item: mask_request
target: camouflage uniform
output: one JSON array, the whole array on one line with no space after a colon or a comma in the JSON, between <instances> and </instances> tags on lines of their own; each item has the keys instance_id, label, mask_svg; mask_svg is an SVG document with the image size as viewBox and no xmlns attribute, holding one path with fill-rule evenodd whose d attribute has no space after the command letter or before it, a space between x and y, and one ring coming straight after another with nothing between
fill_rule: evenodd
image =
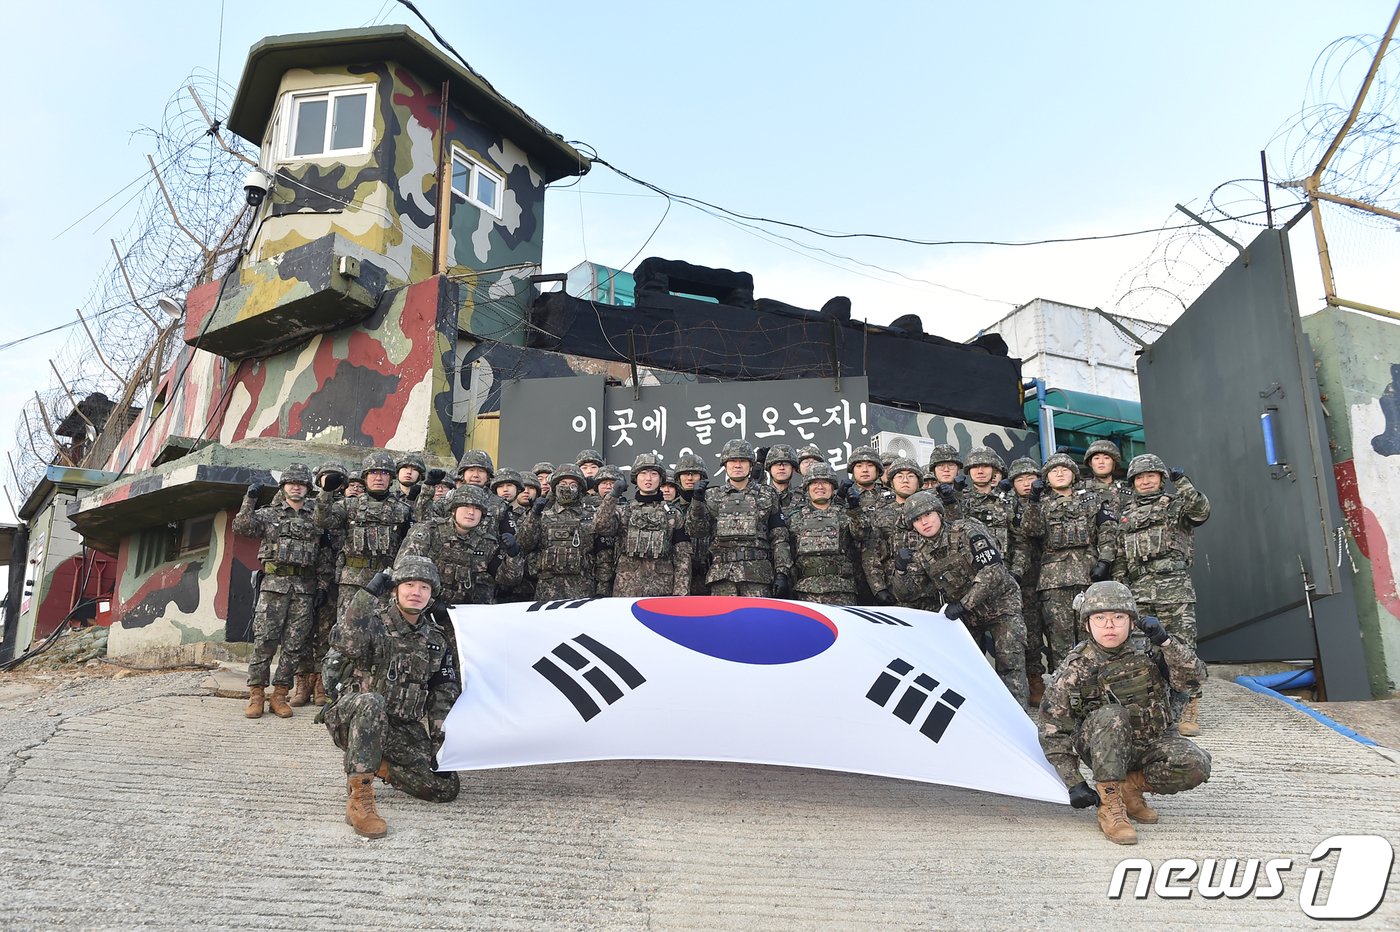
<instances>
[{"instance_id":1,"label":"camouflage uniform","mask_svg":"<svg viewBox=\"0 0 1400 932\"><path fill-rule=\"evenodd\" d=\"M825 507L819 507L809 500L790 511L787 516L788 532L793 556L794 598L823 604L846 605L856 604L856 567L859 563L857 545L868 536L868 527L858 504L844 508L835 498L837 483L834 471L826 463L812 464L803 480L804 494L813 482L822 481L831 484L832 494Z\"/></svg>"},{"instance_id":2,"label":"camouflage uniform","mask_svg":"<svg viewBox=\"0 0 1400 932\"><path fill-rule=\"evenodd\" d=\"M411 452L403 454L396 458L394 479L391 485L391 492L411 501L416 500L419 496L419 492L414 489L421 489L427 472L426 462L421 454ZM407 466L417 470L418 481L405 485L398 477L398 472Z\"/></svg>"},{"instance_id":3,"label":"camouflage uniform","mask_svg":"<svg viewBox=\"0 0 1400 932\"><path fill-rule=\"evenodd\" d=\"M1026 503L1021 526L1025 535L1039 543L1042 549L1040 571L1037 587L1040 594L1042 618L1049 646L1049 671L1053 672L1076 642L1079 631L1072 600L1092 583L1091 572L1097 564L1112 563L1111 527L1115 519L1094 493L1081 490L1062 495L1047 489L1039 502L1034 493ZM1077 477L1078 466L1066 454L1056 454L1045 462L1044 473L1059 465L1067 466Z\"/></svg>"},{"instance_id":4,"label":"camouflage uniform","mask_svg":"<svg viewBox=\"0 0 1400 932\"><path fill-rule=\"evenodd\" d=\"M1009 490L999 482L1006 474L1006 466L1001 457L988 447L980 446L974 448L967 456L964 466L969 470L977 466L990 466L999 473L988 492L984 492L971 485L962 492L957 503L957 516L974 519L990 530L998 547L1003 554L1009 554L1009 529L1013 509Z\"/></svg>"},{"instance_id":5,"label":"camouflage uniform","mask_svg":"<svg viewBox=\"0 0 1400 932\"><path fill-rule=\"evenodd\" d=\"M1090 462L1095 455L1102 454L1110 456L1114 462L1115 470L1123 468L1122 454L1116 444L1108 440L1099 440L1090 444L1085 453L1083 460L1084 477L1077 487L1096 493L1102 502L1106 503L1113 514L1119 514L1132 488L1125 482L1110 476L1105 482L1093 474Z\"/></svg>"},{"instance_id":6,"label":"camouflage uniform","mask_svg":"<svg viewBox=\"0 0 1400 932\"><path fill-rule=\"evenodd\" d=\"M711 486L693 500L687 514L687 532L692 539L703 537L711 541L711 565L705 579L708 594L717 595L771 596L775 587L784 588L792 567L787 526L772 489L757 482L752 473L745 487L740 489L727 480L721 486ZM754 464L753 448L746 441L728 441L721 450L722 462L743 458Z\"/></svg>"},{"instance_id":7,"label":"camouflage uniform","mask_svg":"<svg viewBox=\"0 0 1400 932\"><path fill-rule=\"evenodd\" d=\"M1027 635L1026 664L1028 679L1035 680L1042 678L1046 672L1045 659L1047 646L1038 590L1041 550L1039 541L1025 533L1024 526L1027 499L1013 492L1010 497L1012 510L1008 533L1010 554L1009 567L1019 584L1022 598L1022 613ZM1012 480L1023 474L1039 475L1039 467L1028 457L1012 462L1008 478ZM1037 691L1032 682L1032 696Z\"/></svg>"},{"instance_id":8,"label":"camouflage uniform","mask_svg":"<svg viewBox=\"0 0 1400 932\"><path fill-rule=\"evenodd\" d=\"M950 444L937 444L931 452L928 467L929 474L933 474L933 489L941 500L945 518L955 520L964 516L960 492L968 488L966 478L961 472L963 465L963 459L956 447ZM957 467L959 473L950 481L938 478L935 473L937 466L950 463Z\"/></svg>"},{"instance_id":9,"label":"camouflage uniform","mask_svg":"<svg viewBox=\"0 0 1400 932\"><path fill-rule=\"evenodd\" d=\"M1189 572L1194 556L1194 529L1209 520L1211 505L1184 474L1175 480L1175 492L1165 491L1168 470L1156 455L1147 454L1134 458L1129 470L1129 478L1151 470L1162 474L1162 491L1150 494L1130 492L1118 524L1119 546L1114 568L1114 578L1126 583L1132 590L1142 613L1158 616L1173 640L1194 651L1197 641L1194 586ZM1175 709L1179 717L1186 698L1178 697ZM1198 686L1189 693L1189 699L1199 700L1201 691Z\"/></svg>"},{"instance_id":10,"label":"camouflage uniform","mask_svg":"<svg viewBox=\"0 0 1400 932\"><path fill-rule=\"evenodd\" d=\"M346 774L372 775L387 763L387 783L418 799L450 803L460 792L457 773L435 773L436 745L441 741L443 723L461 691L455 661L444 635L422 615L410 620L393 603L393 595L380 599L359 588L332 633L332 651L326 662L326 682L334 687L335 701L323 710L322 717L336 746L343 750ZM431 563L414 557L399 564L418 570L408 575L396 567L395 583L433 571Z\"/></svg>"},{"instance_id":11,"label":"camouflage uniform","mask_svg":"<svg viewBox=\"0 0 1400 932\"><path fill-rule=\"evenodd\" d=\"M399 559L409 555L425 557L437 567L442 584L434 593L435 602L442 606L465 604L495 604L498 590L519 583L524 573L524 558L518 553L511 557L509 549L518 549L513 540L502 542L494 526L485 520L487 495L475 486L465 486L454 491L447 501L447 517L414 524L399 551ZM464 506L475 507L482 512L483 521L465 531L458 530L454 521L456 509Z\"/></svg>"},{"instance_id":12,"label":"camouflage uniform","mask_svg":"<svg viewBox=\"0 0 1400 932\"><path fill-rule=\"evenodd\" d=\"M907 571L895 571L891 589L899 599L911 601L936 589L945 601L962 605L961 619L978 640L984 632L991 635L994 668L1010 693L1024 706L1028 697L1025 669L1025 629L1020 613L1020 592L987 528L970 519L944 520L937 534L928 539L920 535ZM933 493L920 492L910 498L906 506L911 523L929 512L942 513L942 504Z\"/></svg>"},{"instance_id":13,"label":"camouflage uniform","mask_svg":"<svg viewBox=\"0 0 1400 932\"><path fill-rule=\"evenodd\" d=\"M826 462L826 459L821 449L815 444L808 444L797 450L796 455L798 462L798 471L799 475L805 475L804 466L809 466L809 461L822 462Z\"/></svg>"},{"instance_id":14,"label":"camouflage uniform","mask_svg":"<svg viewBox=\"0 0 1400 932\"><path fill-rule=\"evenodd\" d=\"M585 510L582 493L583 477L576 466L566 465L555 469L550 497L535 502L519 533L519 543L525 553L537 555L536 599L541 600L590 598L595 595L592 518ZM566 503L560 497L559 482L571 478L579 485L578 497Z\"/></svg>"},{"instance_id":15,"label":"camouflage uniform","mask_svg":"<svg viewBox=\"0 0 1400 932\"><path fill-rule=\"evenodd\" d=\"M710 547L711 537L708 527L691 526L688 522L689 515L693 509L695 491L682 489L680 493L680 508L687 518L687 533L690 538L692 547L690 594L702 595L708 592L706 581L711 561ZM675 469L677 482L685 472L699 474L701 484L708 481L708 472L701 457L693 452L679 456Z\"/></svg>"},{"instance_id":16,"label":"camouflage uniform","mask_svg":"<svg viewBox=\"0 0 1400 932\"><path fill-rule=\"evenodd\" d=\"M1039 741L1047 759L1071 790L1083 782L1080 760L1090 765L1100 796L1100 825L1118 843L1133 843L1137 838L1125 816L1144 822L1157 822L1157 814L1144 804L1142 793L1172 794L1196 787L1210 777L1211 755L1185 738L1172 735L1168 689L1197 690L1207 671L1190 647L1171 638L1154 658L1136 645L1133 637L1108 650L1090 636L1073 648L1047 686L1038 717ZM1096 582L1082 597L1078 614L1085 620L1096 611L1124 611L1136 621L1138 613L1130 592L1120 582ZM1116 809L1125 837L1113 837L1105 809Z\"/></svg>"},{"instance_id":17,"label":"camouflage uniform","mask_svg":"<svg viewBox=\"0 0 1400 932\"><path fill-rule=\"evenodd\" d=\"M625 503L615 488L613 494L605 495L593 518L593 531L596 536L611 536L615 539L616 569L611 594L621 597L683 596L689 594L691 578L691 544L685 532L685 516L680 509L664 501L659 489L646 495L638 489L635 502ZM634 478L643 470L654 471L664 479L663 467L653 454L640 454L634 461L632 472Z\"/></svg>"},{"instance_id":18,"label":"camouflage uniform","mask_svg":"<svg viewBox=\"0 0 1400 932\"><path fill-rule=\"evenodd\" d=\"M305 505L297 509L284 501L256 509L256 493L251 489L231 525L235 534L262 539L257 555L263 566L254 615L254 644L247 682L250 687L267 687L271 660L280 644L282 651L272 683L284 692L290 686L309 652L314 618L313 604L316 588L316 567L321 534ZM283 472L282 485L295 482L311 487L312 477L308 467L294 463Z\"/></svg>"},{"instance_id":19,"label":"camouflage uniform","mask_svg":"<svg viewBox=\"0 0 1400 932\"><path fill-rule=\"evenodd\" d=\"M800 477L796 454L791 446L786 444L775 444L769 448L764 463L764 469L768 476L769 483L777 496L778 506L785 515L802 502L803 498L799 483ZM791 465L793 472L785 488L780 489L772 478L772 466L784 463Z\"/></svg>"},{"instance_id":20,"label":"camouflage uniform","mask_svg":"<svg viewBox=\"0 0 1400 932\"><path fill-rule=\"evenodd\" d=\"M332 501L330 496L317 498L314 513L315 526L341 537L342 547L338 583L337 617L343 615L354 595L377 573L391 566L412 519L412 509L405 499L390 492L376 493L368 491L359 496ZM363 479L370 471L383 469L393 472L393 458L383 453L371 453L364 458L360 475Z\"/></svg>"},{"instance_id":21,"label":"camouflage uniform","mask_svg":"<svg viewBox=\"0 0 1400 932\"><path fill-rule=\"evenodd\" d=\"M314 622L311 646L304 654L296 673L311 676L318 690L317 704L324 704L324 694L320 692L319 673L324 656L329 649L329 634L335 623L338 600L337 578L341 545L338 535L322 530L316 565L316 592L313 603ZM316 471L315 480L317 488L324 477L333 474L339 476L342 484L348 476L345 469L338 463L325 463ZM319 498L325 496L337 500L343 495L340 491L313 490L312 494Z\"/></svg>"},{"instance_id":22,"label":"camouflage uniform","mask_svg":"<svg viewBox=\"0 0 1400 932\"><path fill-rule=\"evenodd\" d=\"M612 595L617 568L616 533L599 533L595 527L593 540L594 554L595 596L608 597ZM619 469L613 466L602 466L595 477L592 491L585 499L585 504L590 520L595 517L603 502L599 485L602 481L611 480L615 483L614 488L626 488L626 480Z\"/></svg>"},{"instance_id":23,"label":"camouflage uniform","mask_svg":"<svg viewBox=\"0 0 1400 932\"><path fill-rule=\"evenodd\" d=\"M489 454L484 451L476 449L465 451L457 466L457 476L459 484L469 484L462 477L468 468L480 468L486 472L487 478L479 487L490 493L490 484L495 475L494 465ZM516 530L511 523L510 511L506 502L495 494L487 494L488 518L497 528L499 533L512 532Z\"/></svg>"},{"instance_id":24,"label":"camouflage uniform","mask_svg":"<svg viewBox=\"0 0 1400 932\"><path fill-rule=\"evenodd\" d=\"M891 580L895 572L895 556L901 548L914 549L917 545L919 537L910 524L904 504L893 494L869 512L867 518L868 530L866 539L861 547L862 567L876 603L891 602L902 606L937 612L941 603L936 593L921 595L911 602L899 599L891 590ZM891 463L891 477L907 470L921 476L921 470L913 460L898 458Z\"/></svg>"},{"instance_id":25,"label":"camouflage uniform","mask_svg":"<svg viewBox=\"0 0 1400 932\"><path fill-rule=\"evenodd\" d=\"M869 463L876 467L876 478L872 483L864 487L852 485L846 495L859 488L858 509L861 513L864 528L868 528L876 511L893 499L893 494L883 483L884 465L880 455L871 447L854 448L849 458L847 468L853 484L856 464ZM856 604L868 605L876 603L872 587L866 578L862 562L857 555L855 566ZM868 538L868 534L862 537L862 542Z\"/></svg>"}]
</instances>

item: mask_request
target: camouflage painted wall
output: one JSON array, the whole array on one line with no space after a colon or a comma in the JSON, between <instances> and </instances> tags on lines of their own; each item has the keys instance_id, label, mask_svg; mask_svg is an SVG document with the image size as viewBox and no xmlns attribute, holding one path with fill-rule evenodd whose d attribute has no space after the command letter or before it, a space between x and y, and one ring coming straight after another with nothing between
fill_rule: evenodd
<instances>
[{"instance_id":1,"label":"camouflage painted wall","mask_svg":"<svg viewBox=\"0 0 1400 932\"><path fill-rule=\"evenodd\" d=\"M1039 461L1039 438L1034 430L1020 430L938 415L922 413L875 404L871 406L870 429L872 436L884 432L892 432L929 440L936 444L951 443L965 456L974 446L983 445L991 447L1009 464L1015 458L1029 456Z\"/></svg>"},{"instance_id":2,"label":"camouflage painted wall","mask_svg":"<svg viewBox=\"0 0 1400 932\"><path fill-rule=\"evenodd\" d=\"M1356 571L1356 601L1372 695L1385 697L1396 691L1400 678L1400 595L1397 591L1397 574L1400 570L1400 400L1400 324L1335 307L1301 319L1319 365L1319 387L1329 416L1327 426L1341 506L1346 517L1350 560Z\"/></svg>"}]
</instances>

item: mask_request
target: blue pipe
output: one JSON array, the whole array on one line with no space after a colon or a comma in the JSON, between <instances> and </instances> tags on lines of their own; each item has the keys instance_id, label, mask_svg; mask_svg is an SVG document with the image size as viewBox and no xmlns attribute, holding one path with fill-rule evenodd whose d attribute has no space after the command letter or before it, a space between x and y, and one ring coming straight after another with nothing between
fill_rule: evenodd
<instances>
[{"instance_id":1,"label":"blue pipe","mask_svg":"<svg viewBox=\"0 0 1400 932\"><path fill-rule=\"evenodd\" d=\"M1259 676L1240 676L1235 679L1237 683L1255 692L1275 698L1291 706L1341 734L1366 746L1376 746L1377 742L1358 733L1290 697L1275 691L1280 688L1301 688L1314 685L1316 680L1314 671L1311 667L1299 670Z\"/></svg>"}]
</instances>

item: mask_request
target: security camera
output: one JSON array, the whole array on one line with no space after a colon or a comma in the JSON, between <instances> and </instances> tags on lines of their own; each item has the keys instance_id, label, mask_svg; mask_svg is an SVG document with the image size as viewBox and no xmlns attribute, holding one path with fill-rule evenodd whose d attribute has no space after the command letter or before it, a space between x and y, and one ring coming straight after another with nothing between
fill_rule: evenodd
<instances>
[{"instance_id":1,"label":"security camera","mask_svg":"<svg viewBox=\"0 0 1400 932\"><path fill-rule=\"evenodd\" d=\"M264 200L271 186L271 179L261 168L255 168L246 175L244 183L247 205L257 208Z\"/></svg>"}]
</instances>

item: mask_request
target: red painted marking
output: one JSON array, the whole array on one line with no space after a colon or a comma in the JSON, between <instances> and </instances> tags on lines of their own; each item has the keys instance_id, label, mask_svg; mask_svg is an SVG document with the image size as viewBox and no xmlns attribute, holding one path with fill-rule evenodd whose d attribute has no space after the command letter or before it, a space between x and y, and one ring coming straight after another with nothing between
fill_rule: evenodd
<instances>
[{"instance_id":1,"label":"red painted marking","mask_svg":"<svg viewBox=\"0 0 1400 932\"><path fill-rule=\"evenodd\" d=\"M392 104L406 107L414 119L431 132L436 133L439 126L440 97L437 91L430 92L419 84L416 78L404 69L395 67L392 74L408 91L392 94ZM449 136L456 128L456 121L452 119L452 109L449 102L447 129Z\"/></svg>"},{"instance_id":2,"label":"red painted marking","mask_svg":"<svg viewBox=\"0 0 1400 932\"><path fill-rule=\"evenodd\" d=\"M686 596L660 599L651 598L640 600L641 608L657 614L681 617L704 617L719 616L743 609L761 608L799 614L823 624L836 633L836 625L823 614L807 606L787 601L755 597L703 596Z\"/></svg>"},{"instance_id":3,"label":"red painted marking","mask_svg":"<svg viewBox=\"0 0 1400 932\"><path fill-rule=\"evenodd\" d=\"M1377 599L1395 618L1400 619L1400 595L1397 591L1395 572L1391 563L1388 543L1383 526L1374 513L1361 502L1354 461L1350 460L1336 465L1334 469L1341 506L1358 549L1371 565L1374 591Z\"/></svg>"}]
</instances>

